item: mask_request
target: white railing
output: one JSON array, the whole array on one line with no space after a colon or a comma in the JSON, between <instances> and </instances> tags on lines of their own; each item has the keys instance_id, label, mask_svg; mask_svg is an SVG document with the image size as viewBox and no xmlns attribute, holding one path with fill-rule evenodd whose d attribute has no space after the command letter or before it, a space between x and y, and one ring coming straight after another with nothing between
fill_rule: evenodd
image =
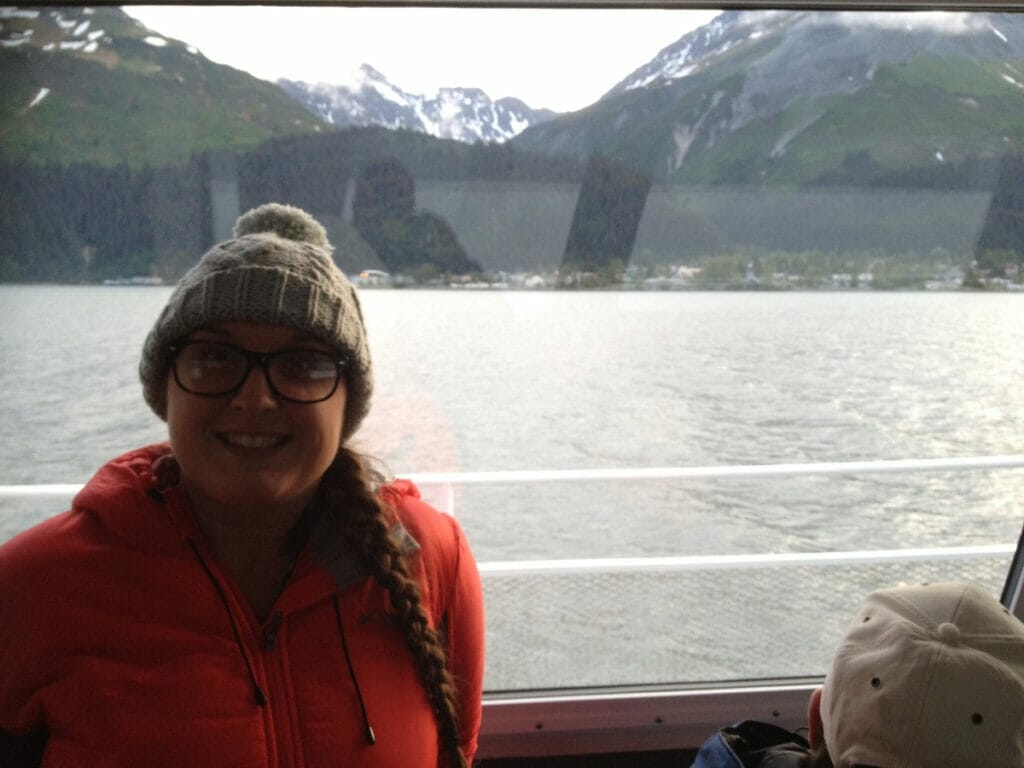
<instances>
[{"instance_id":1,"label":"white railing","mask_svg":"<svg viewBox=\"0 0 1024 768\"><path fill-rule=\"evenodd\" d=\"M952 458L770 464L754 465L725 465L694 467L617 468L563 470L523 470L433 473L428 472L403 474L424 489L431 488L442 497L436 501L445 511L454 512L454 486L459 485L482 484L617 481L625 480L738 479L822 475L883 474L895 473L1007 469L1024 467L1024 454ZM0 485L0 499L4 492Z\"/></svg>"},{"instance_id":2,"label":"white railing","mask_svg":"<svg viewBox=\"0 0 1024 768\"><path fill-rule=\"evenodd\" d=\"M694 747L718 726L746 716L795 727L803 721L808 693L817 681L781 681L765 686L716 684L639 690L521 692L486 696L484 728L481 737L481 757L627 750L642 742L647 749ZM701 479L774 478L816 475L864 475L890 473L987 471L1024 468L1024 454L979 457L722 466L430 473L401 474L417 483L426 498L444 510L454 512L454 487L477 484L643 481ZM492 585L517 582L517 576L554 576L558 578L589 574L651 572L655 573L755 568L785 569L960 560L1005 559L1008 563L1016 551L1013 543L957 547L794 553L610 558L480 562L479 569ZM0 485L0 499L71 498L82 484Z\"/></svg>"},{"instance_id":3,"label":"white railing","mask_svg":"<svg viewBox=\"0 0 1024 768\"><path fill-rule=\"evenodd\" d=\"M992 456L948 458L689 467L623 468L561 470L523 470L402 474L432 496L431 501L447 512L454 513L454 487L461 485L572 482L599 482L636 480L771 478L818 475L855 475L921 472L987 470L1024 468L1024 453ZM609 558L481 562L479 566L482 574L531 574L697 570L839 565L844 564L928 561L1012 556L1015 550L1009 543L981 546L808 553ZM0 499L71 497L81 489L81 483L0 485Z\"/></svg>"},{"instance_id":4,"label":"white railing","mask_svg":"<svg viewBox=\"0 0 1024 768\"><path fill-rule=\"evenodd\" d=\"M750 554L573 559L516 561L492 561L479 564L479 572L489 574L541 574L598 572L602 573L655 571L659 573L684 570L701 571L749 568L761 569L782 567L831 566L842 565L929 562L1012 556L1016 549L1011 543L957 547L765 554Z\"/></svg>"},{"instance_id":5,"label":"white railing","mask_svg":"<svg viewBox=\"0 0 1024 768\"><path fill-rule=\"evenodd\" d=\"M518 470L463 472L414 472L400 474L423 486L444 487L473 484L531 483L596 481L740 478L791 476L898 473L930 471L958 471L1024 468L1024 454L1005 455L951 458L769 464L757 465L724 465L697 467L616 468L561 470ZM83 484L38 484L0 485L0 498L39 496L67 496L77 492Z\"/></svg>"},{"instance_id":6,"label":"white railing","mask_svg":"<svg viewBox=\"0 0 1024 768\"><path fill-rule=\"evenodd\" d=\"M22 485L0 485L0 499L71 497L81 489L82 484L24 484Z\"/></svg>"},{"instance_id":7,"label":"white railing","mask_svg":"<svg viewBox=\"0 0 1024 768\"><path fill-rule=\"evenodd\" d=\"M769 464L757 465L724 465L697 467L619 468L563 470L523 470L450 473L412 473L404 475L422 485L541 482L639 480L713 478L749 478L779 476L864 474L1004 469L1024 467L1024 454L952 458Z\"/></svg>"}]
</instances>

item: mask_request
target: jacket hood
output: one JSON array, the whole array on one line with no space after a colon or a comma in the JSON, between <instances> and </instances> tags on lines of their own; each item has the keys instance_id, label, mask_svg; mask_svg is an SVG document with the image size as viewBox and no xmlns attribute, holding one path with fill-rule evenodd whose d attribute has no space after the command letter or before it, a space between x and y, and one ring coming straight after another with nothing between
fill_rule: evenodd
<instances>
[{"instance_id":1,"label":"jacket hood","mask_svg":"<svg viewBox=\"0 0 1024 768\"><path fill-rule=\"evenodd\" d=\"M140 551L167 553L169 545L185 557L192 557L191 542L202 542L204 537L191 512L185 491L178 483L178 469L168 442L139 448L117 457L100 468L73 500L73 509L94 518L95 522L128 542ZM314 561L329 573L335 589L343 589L362 582L369 576L369 570L350 541L337 530L338 526L322 515L314 525L307 549ZM420 492L410 480L397 480L381 487L378 494L389 509L396 510L409 500L420 500ZM403 553L412 554L419 549L418 543L393 512L389 521L393 538ZM177 537L167 537L168 524L177 531Z\"/></svg>"}]
</instances>

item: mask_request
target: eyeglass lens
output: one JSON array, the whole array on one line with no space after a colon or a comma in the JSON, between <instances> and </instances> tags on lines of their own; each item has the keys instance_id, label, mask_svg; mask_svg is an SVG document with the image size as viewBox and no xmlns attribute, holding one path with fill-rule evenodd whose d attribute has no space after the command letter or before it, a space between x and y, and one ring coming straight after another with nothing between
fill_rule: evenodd
<instances>
[{"instance_id":1,"label":"eyeglass lens","mask_svg":"<svg viewBox=\"0 0 1024 768\"><path fill-rule=\"evenodd\" d=\"M210 396L227 394L240 387L254 365L263 367L271 389L281 397L300 402L315 402L330 397L336 388L340 375L340 369L335 357L325 352L301 349L288 350L262 355L217 342L196 341L187 342L179 347L174 362L174 376L180 386L191 393Z\"/></svg>"}]
</instances>

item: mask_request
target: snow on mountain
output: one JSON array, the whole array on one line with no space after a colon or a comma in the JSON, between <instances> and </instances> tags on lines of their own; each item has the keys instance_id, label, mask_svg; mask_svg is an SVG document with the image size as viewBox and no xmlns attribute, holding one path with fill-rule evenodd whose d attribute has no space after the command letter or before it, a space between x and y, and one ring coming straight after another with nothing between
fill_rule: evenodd
<instances>
[{"instance_id":1,"label":"snow on mountain","mask_svg":"<svg viewBox=\"0 0 1024 768\"><path fill-rule=\"evenodd\" d=\"M867 12L773 11L727 11L659 52L652 61L633 72L606 94L603 99L675 85L707 74L719 78L730 71L742 77L743 87L727 107L730 118L725 129L732 133L758 117L778 113L796 101L813 102L818 98L855 93L870 83L881 65L906 63L922 55L1004 63L1003 79L1014 84L1017 76L1012 63L1024 57L1024 23L1010 15L968 14L937 12L876 13Z\"/></svg>"},{"instance_id":2,"label":"snow on mountain","mask_svg":"<svg viewBox=\"0 0 1024 768\"><path fill-rule=\"evenodd\" d=\"M145 27L142 23L120 12L116 19L117 31L111 31L102 24L97 25L97 9L86 6L52 7L35 8L0 7L0 48L14 48L30 45L46 52L60 51L84 55L99 59L117 57L118 38L125 34L125 24L130 25L130 35L153 47L162 48L174 42ZM177 43L191 54L198 55L198 50L185 44ZM113 17L106 8L103 18L110 22Z\"/></svg>"},{"instance_id":3,"label":"snow on mountain","mask_svg":"<svg viewBox=\"0 0 1024 768\"><path fill-rule=\"evenodd\" d=\"M465 142L504 142L529 127L549 120L557 114L549 110L535 110L515 98L492 99L482 90L474 88L442 88L431 94L416 94L405 91L369 65L364 65L349 78L337 83L307 83L280 79L277 85L314 115L335 126L382 126L395 129L402 128ZM0 7L0 48L28 46L111 62L118 61L125 34L153 48L176 46L184 53L201 56L195 47L166 37L124 14L81 6L53 7L34 8ZM108 22L115 21L116 30L105 29L95 20L101 16Z\"/></svg>"},{"instance_id":4,"label":"snow on mountain","mask_svg":"<svg viewBox=\"0 0 1024 768\"><path fill-rule=\"evenodd\" d=\"M514 139L514 146L537 151L585 156L603 152L673 178L734 183L808 183L829 179L893 178L911 168L922 178L939 165L955 166L1011 151L1023 141L1020 94L1024 86L1024 17L1010 13L757 11L724 11L706 25L682 36L614 86L592 108L535 126ZM995 135L981 117L986 113L999 115L1000 127Z\"/></svg>"},{"instance_id":5,"label":"snow on mountain","mask_svg":"<svg viewBox=\"0 0 1024 768\"><path fill-rule=\"evenodd\" d=\"M0 9L0 29L15 21L36 22L42 14L48 14L58 33L39 43L44 50L74 50L86 53L95 53L103 43L110 45L111 39L102 29L91 29L93 9L84 8L79 11L80 18L66 18L60 9L33 9L5 7ZM13 48L32 43L36 29L29 26L22 29L15 29L7 31L0 40L0 47Z\"/></svg>"},{"instance_id":6,"label":"snow on mountain","mask_svg":"<svg viewBox=\"0 0 1024 768\"><path fill-rule=\"evenodd\" d=\"M522 132L527 127L550 120L556 114L549 110L534 110L516 98L504 98L494 101L482 90L475 88L441 88L433 94L415 94L404 91L371 66L365 64L342 83L308 83L282 79L277 84L286 92L323 120L338 127L372 125L423 132L436 137L469 142L503 142Z\"/></svg>"},{"instance_id":7,"label":"snow on mountain","mask_svg":"<svg viewBox=\"0 0 1024 768\"><path fill-rule=\"evenodd\" d=\"M1000 29L990 16L939 12L873 13L868 12L764 11L727 11L659 52L656 57L612 88L605 97L678 81L713 67L728 66L730 56L754 43L763 42L765 50L747 74L746 89L777 104L782 92L803 98L826 92L855 91L871 79L879 63L904 62L926 50L933 55L963 55L968 50L975 59L1019 58L1024 52L1024 44L1019 23ZM871 40L871 50L865 49L864 40ZM984 28L992 34L977 34Z\"/></svg>"}]
</instances>

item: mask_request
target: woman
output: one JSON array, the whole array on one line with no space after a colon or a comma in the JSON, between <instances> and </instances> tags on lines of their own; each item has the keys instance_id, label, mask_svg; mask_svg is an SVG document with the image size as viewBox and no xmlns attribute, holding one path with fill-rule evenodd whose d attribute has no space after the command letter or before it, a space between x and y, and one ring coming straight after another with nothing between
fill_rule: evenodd
<instances>
[{"instance_id":1,"label":"woman","mask_svg":"<svg viewBox=\"0 0 1024 768\"><path fill-rule=\"evenodd\" d=\"M346 444L368 411L372 385L370 357L357 294L332 261L324 228L300 209L270 204L241 216L233 239L215 247L180 281L144 344L140 372L146 401L168 424L170 443L135 450L105 465L77 496L72 509L12 539L0 551L0 748L27 753L41 748L43 766L452 766L468 765L476 749L483 673L483 617L480 581L471 552L456 521L429 508L407 480L384 484Z\"/></svg>"}]
</instances>

